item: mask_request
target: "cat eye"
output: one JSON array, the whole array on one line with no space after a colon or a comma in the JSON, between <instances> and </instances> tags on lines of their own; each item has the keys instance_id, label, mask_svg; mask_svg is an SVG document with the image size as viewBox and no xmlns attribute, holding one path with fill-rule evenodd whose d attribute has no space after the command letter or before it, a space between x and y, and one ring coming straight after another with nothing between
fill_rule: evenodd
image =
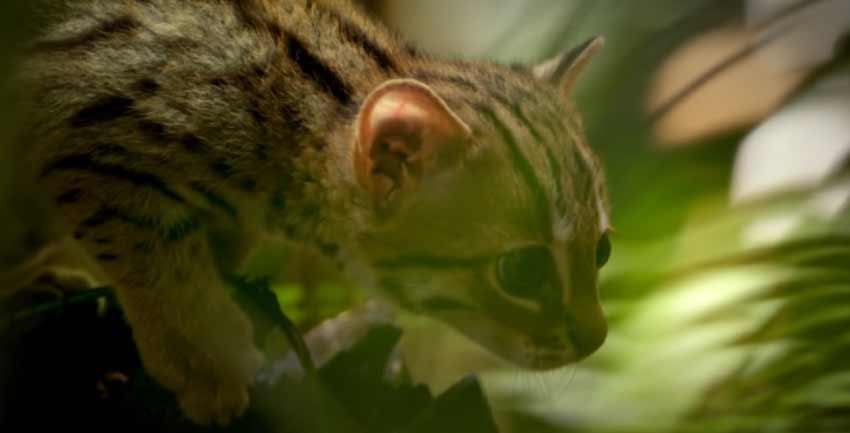
<instances>
[{"instance_id":1,"label":"cat eye","mask_svg":"<svg viewBox=\"0 0 850 433\"><path fill-rule=\"evenodd\" d=\"M608 261L610 257L612 248L608 234L609 233L603 233L597 244L596 251L596 262L597 268L602 268Z\"/></svg>"},{"instance_id":2,"label":"cat eye","mask_svg":"<svg viewBox=\"0 0 850 433\"><path fill-rule=\"evenodd\" d=\"M554 265L550 252L544 247L525 247L506 253L499 258L496 265L496 274L498 282L502 289L510 295L526 299L540 300L546 291L551 288L550 283L554 274Z\"/></svg>"}]
</instances>

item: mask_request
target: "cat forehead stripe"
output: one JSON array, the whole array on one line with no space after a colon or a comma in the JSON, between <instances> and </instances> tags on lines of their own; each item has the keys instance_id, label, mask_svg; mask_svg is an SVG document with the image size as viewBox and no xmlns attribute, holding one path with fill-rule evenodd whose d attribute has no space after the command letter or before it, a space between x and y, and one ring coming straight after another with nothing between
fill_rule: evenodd
<instances>
[{"instance_id":1,"label":"cat forehead stripe","mask_svg":"<svg viewBox=\"0 0 850 433\"><path fill-rule=\"evenodd\" d=\"M546 157L551 173L556 195L555 200L555 211L559 219L564 219L569 216L568 213L568 205L563 186L564 180L562 176L561 167L554 153L550 147L546 147Z\"/></svg>"},{"instance_id":2,"label":"cat forehead stripe","mask_svg":"<svg viewBox=\"0 0 850 433\"><path fill-rule=\"evenodd\" d=\"M412 76L425 82L449 84L460 88L455 90L474 93L466 97L473 98L483 93L496 102L510 115L511 119L529 134L533 139L538 148L545 152L552 177L552 182L554 186L555 218L562 221L568 214L568 205L563 187L562 169L561 164L555 156L550 144L543 135L538 127L528 117L523 110L522 105L531 96L526 89L518 89L518 102L514 103L506 93L508 84L503 81L490 79L483 83L478 83L463 76L456 71L413 70ZM548 128L552 130L555 136L559 135L549 122L544 122ZM559 121L557 125L563 125ZM512 140L516 142L515 136ZM484 104L479 102L479 106Z\"/></svg>"},{"instance_id":3,"label":"cat forehead stripe","mask_svg":"<svg viewBox=\"0 0 850 433\"><path fill-rule=\"evenodd\" d=\"M552 178L551 180L555 188L554 192L556 219L562 219L566 216L567 208L567 204L565 194L563 188L563 182L561 166L558 160L555 156L551 147L539 131L523 112L521 106L512 103L503 97L497 97L498 100L510 110L514 117L530 134L539 148L544 150Z\"/></svg>"},{"instance_id":4,"label":"cat forehead stripe","mask_svg":"<svg viewBox=\"0 0 850 433\"><path fill-rule=\"evenodd\" d=\"M504 144L508 147L510 154L510 158L515 168L525 180L526 185L530 190L535 205L543 220L539 227L548 227L551 216L549 201L542 185L532 165L523 153L514 135L508 127L501 120L496 112L489 107L483 106L478 109L489 120L500 136Z\"/></svg>"},{"instance_id":5,"label":"cat forehead stripe","mask_svg":"<svg viewBox=\"0 0 850 433\"><path fill-rule=\"evenodd\" d=\"M535 124L528 117L524 112L522 103L532 96L523 89L519 101L513 102L505 93L508 89L498 89L492 87L505 87L506 83L500 81L488 88L490 96L504 108L511 116L532 138L539 151L544 151L546 158L546 162L549 168L554 189L553 193L555 206L552 210L554 211L553 219L557 221L565 221L568 211L568 205L563 187L562 167L551 146Z\"/></svg>"}]
</instances>

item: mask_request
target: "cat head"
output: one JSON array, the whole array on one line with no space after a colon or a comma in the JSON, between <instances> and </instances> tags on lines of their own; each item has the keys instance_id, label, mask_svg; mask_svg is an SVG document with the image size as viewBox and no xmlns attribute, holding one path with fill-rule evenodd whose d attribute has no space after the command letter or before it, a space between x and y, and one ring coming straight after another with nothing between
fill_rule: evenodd
<instances>
[{"instance_id":1,"label":"cat head","mask_svg":"<svg viewBox=\"0 0 850 433\"><path fill-rule=\"evenodd\" d=\"M529 368L551 368L581 359L596 350L605 339L607 328L596 290L597 272L610 255L606 195L599 163L585 145L581 125L567 98L577 75L602 42L598 37L569 53L527 71L492 65L449 65L433 74L419 74L419 79L395 79L380 85L363 103L356 121L352 158L356 182L372 203L372 221L357 234L358 256L365 257L372 282L386 296L409 309L443 320L503 357Z\"/></svg>"}]
</instances>

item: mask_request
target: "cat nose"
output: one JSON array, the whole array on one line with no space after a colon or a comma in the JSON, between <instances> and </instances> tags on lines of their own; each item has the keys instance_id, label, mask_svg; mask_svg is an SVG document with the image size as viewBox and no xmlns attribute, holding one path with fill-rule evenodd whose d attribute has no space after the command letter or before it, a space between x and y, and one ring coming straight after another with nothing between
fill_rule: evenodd
<instances>
[{"instance_id":1,"label":"cat nose","mask_svg":"<svg viewBox=\"0 0 850 433\"><path fill-rule=\"evenodd\" d=\"M608 330L607 323L603 315L590 314L576 316L569 313L566 318L567 333L574 347L577 356L580 360L590 355L600 348L606 339Z\"/></svg>"},{"instance_id":2,"label":"cat nose","mask_svg":"<svg viewBox=\"0 0 850 433\"><path fill-rule=\"evenodd\" d=\"M577 355L581 358L587 357L599 349L607 338L607 325L603 322L601 327L588 331L582 332L576 340L576 349Z\"/></svg>"}]
</instances>

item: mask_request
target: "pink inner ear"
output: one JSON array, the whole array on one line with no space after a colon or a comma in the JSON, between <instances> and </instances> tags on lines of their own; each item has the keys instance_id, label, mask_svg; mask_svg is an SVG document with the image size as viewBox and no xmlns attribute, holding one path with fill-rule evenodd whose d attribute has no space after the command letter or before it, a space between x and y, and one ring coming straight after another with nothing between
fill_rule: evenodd
<instances>
[{"instance_id":1,"label":"pink inner ear","mask_svg":"<svg viewBox=\"0 0 850 433\"><path fill-rule=\"evenodd\" d=\"M385 84L368 97L361 111L358 121L355 166L359 182L377 197L383 192L376 190L376 171L398 185L404 180L395 178L396 170L388 170L382 167L404 164L406 172L416 176L424 174L439 159L460 152L463 142L470 134L469 129L445 104L440 98L424 85L412 80L395 80Z\"/></svg>"},{"instance_id":2,"label":"pink inner ear","mask_svg":"<svg viewBox=\"0 0 850 433\"><path fill-rule=\"evenodd\" d=\"M390 83L375 92L367 101L361 114L359 136L361 144L371 147L376 141L389 136L408 137L422 139L433 139L438 142L454 141L462 138L469 134L468 127L450 111L443 101L425 86L415 82L402 81L395 83Z\"/></svg>"},{"instance_id":3,"label":"pink inner ear","mask_svg":"<svg viewBox=\"0 0 850 433\"><path fill-rule=\"evenodd\" d=\"M375 152L380 150L375 148L374 144L389 140L390 149L395 153L403 153L409 156L421 150L421 139L431 131L428 130L435 127L430 124L435 122L434 114L428 112L426 107L416 100L417 96L403 90L385 94L373 103L369 111L364 113L361 125L361 143L368 144L371 157L376 157Z\"/></svg>"}]
</instances>

